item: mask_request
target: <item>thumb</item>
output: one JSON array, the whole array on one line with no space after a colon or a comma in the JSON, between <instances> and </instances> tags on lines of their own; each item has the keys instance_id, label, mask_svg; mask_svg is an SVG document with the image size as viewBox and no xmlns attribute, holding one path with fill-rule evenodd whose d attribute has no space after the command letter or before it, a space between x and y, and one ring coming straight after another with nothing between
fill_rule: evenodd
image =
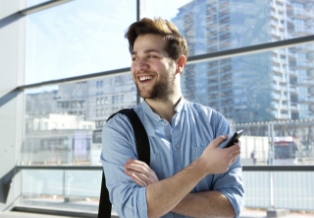
<instances>
[{"instance_id":1,"label":"thumb","mask_svg":"<svg viewBox=\"0 0 314 218\"><path fill-rule=\"evenodd\" d=\"M221 135L217 137L209 144L213 144L211 145L216 148L222 143L228 139L228 135Z\"/></svg>"}]
</instances>

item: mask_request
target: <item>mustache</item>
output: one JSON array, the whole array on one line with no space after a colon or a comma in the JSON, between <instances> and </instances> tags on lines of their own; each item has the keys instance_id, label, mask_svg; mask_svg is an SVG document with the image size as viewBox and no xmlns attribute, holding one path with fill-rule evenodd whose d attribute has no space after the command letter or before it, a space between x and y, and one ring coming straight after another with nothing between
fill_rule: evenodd
<instances>
[{"instance_id":1,"label":"mustache","mask_svg":"<svg viewBox=\"0 0 314 218\"><path fill-rule=\"evenodd\" d=\"M135 75L148 74L156 74L156 72L154 71L140 71L132 73Z\"/></svg>"}]
</instances>

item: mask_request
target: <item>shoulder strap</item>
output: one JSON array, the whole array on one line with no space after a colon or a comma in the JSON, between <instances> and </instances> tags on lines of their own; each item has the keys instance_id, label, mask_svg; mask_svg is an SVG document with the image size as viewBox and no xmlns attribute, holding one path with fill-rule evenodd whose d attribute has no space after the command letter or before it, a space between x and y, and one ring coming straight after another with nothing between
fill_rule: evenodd
<instances>
[{"instance_id":1,"label":"shoulder strap","mask_svg":"<svg viewBox=\"0 0 314 218\"><path fill-rule=\"evenodd\" d=\"M148 165L150 165L150 148L147 133L142 123L137 115L133 109L125 109L118 112L121 113L127 116L130 121L132 125L135 137L137 151L138 157L139 160L144 162Z\"/></svg>"},{"instance_id":2,"label":"shoulder strap","mask_svg":"<svg viewBox=\"0 0 314 218\"><path fill-rule=\"evenodd\" d=\"M117 114L117 113L121 113L127 116L133 128L134 134L135 136L137 152L139 160L143 161L148 165L150 165L150 148L147 134L145 129L143 125L137 115L133 109L123 109L111 115L107 120L107 121ZM104 174L104 172L102 172L102 180L100 198L98 212L98 218L111 218L111 207L112 207L111 203L109 199L109 194L108 190L106 186L106 182Z\"/></svg>"}]
</instances>

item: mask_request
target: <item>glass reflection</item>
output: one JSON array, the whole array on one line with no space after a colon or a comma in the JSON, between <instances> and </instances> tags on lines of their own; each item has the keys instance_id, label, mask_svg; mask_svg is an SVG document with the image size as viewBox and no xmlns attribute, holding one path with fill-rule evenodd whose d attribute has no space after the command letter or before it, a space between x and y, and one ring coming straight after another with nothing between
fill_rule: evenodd
<instances>
[{"instance_id":1,"label":"glass reflection","mask_svg":"<svg viewBox=\"0 0 314 218\"><path fill-rule=\"evenodd\" d=\"M244 164L276 164L280 165L293 164L314 164L314 132L313 128L314 118L314 64L312 60L314 50L313 43L300 46L249 55L210 61L193 64L188 64L185 68L181 82L184 96L189 100L210 106L223 114L229 121L235 130L243 129L245 134L242 138L243 150L242 156Z\"/></svg>"},{"instance_id":2,"label":"glass reflection","mask_svg":"<svg viewBox=\"0 0 314 218\"><path fill-rule=\"evenodd\" d=\"M67 210L81 211L93 213L98 210L99 198L101 183L101 170L22 170L22 178L23 176L22 184L21 204L28 206L43 207L58 210L62 209Z\"/></svg>"},{"instance_id":3,"label":"glass reflection","mask_svg":"<svg viewBox=\"0 0 314 218\"><path fill-rule=\"evenodd\" d=\"M130 74L119 74L81 82L60 84L61 85L34 89L25 90L25 103L26 107L25 116L25 135L24 142L21 149L21 154L20 165L27 165L101 165L100 161L101 141L101 129L109 115L123 108L129 108L136 105L136 89Z\"/></svg>"},{"instance_id":4,"label":"glass reflection","mask_svg":"<svg viewBox=\"0 0 314 218\"><path fill-rule=\"evenodd\" d=\"M236 0L195 0L184 1L179 4L175 1L171 2L167 1L157 1L145 0L141 9L141 16L147 16L151 18L160 16L171 21L177 25L180 31L187 40L189 47L189 55L195 55L202 54L254 45L305 36L314 34L314 28L312 20L314 17L314 12L312 9L314 4L314 0L302 1L258 1Z\"/></svg>"},{"instance_id":5,"label":"glass reflection","mask_svg":"<svg viewBox=\"0 0 314 218\"><path fill-rule=\"evenodd\" d=\"M127 41L124 37L124 31L136 18L136 1L107 1L97 0L93 1L85 0L78 0L65 3L27 16L26 66L25 79L25 83L28 84L57 79L65 78L123 68L129 67L130 62Z\"/></svg>"}]
</instances>

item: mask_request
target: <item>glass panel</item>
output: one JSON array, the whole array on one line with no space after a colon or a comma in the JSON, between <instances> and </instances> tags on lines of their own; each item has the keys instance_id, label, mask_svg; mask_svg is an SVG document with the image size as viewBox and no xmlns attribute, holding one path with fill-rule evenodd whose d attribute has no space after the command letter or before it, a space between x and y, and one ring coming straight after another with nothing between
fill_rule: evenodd
<instances>
[{"instance_id":1,"label":"glass panel","mask_svg":"<svg viewBox=\"0 0 314 218\"><path fill-rule=\"evenodd\" d=\"M113 113L123 108L130 108L137 104L136 89L130 73L110 75L89 80L72 83L66 83L54 86L49 86L33 89L29 89L25 91L25 134L22 146L20 164L23 165L101 165L100 161L101 141L100 132L107 118Z\"/></svg>"},{"instance_id":2,"label":"glass panel","mask_svg":"<svg viewBox=\"0 0 314 218\"><path fill-rule=\"evenodd\" d=\"M314 64L313 60L314 44L309 44L300 46L247 55L186 65L181 86L186 99L207 105L221 112L229 121L234 129L244 129L242 158L244 158L243 164L252 164L256 162L260 164L314 164L314 132L313 128L314 118ZM268 137L272 137L271 141L274 148L269 147Z\"/></svg>"},{"instance_id":3,"label":"glass panel","mask_svg":"<svg viewBox=\"0 0 314 218\"><path fill-rule=\"evenodd\" d=\"M92 213L97 213L98 209L101 184L101 178L102 170L22 170L22 194L21 205L30 206L60 209L63 210L80 211Z\"/></svg>"},{"instance_id":4,"label":"glass panel","mask_svg":"<svg viewBox=\"0 0 314 218\"><path fill-rule=\"evenodd\" d=\"M122 68L129 67L131 58L128 49L127 41L124 37L124 33L126 29L136 18L136 1L107 1L97 0L93 1L85 0L75 0L27 16L26 66L25 83L30 84L50 80L70 77Z\"/></svg>"},{"instance_id":5,"label":"glass panel","mask_svg":"<svg viewBox=\"0 0 314 218\"><path fill-rule=\"evenodd\" d=\"M313 196L314 188L312 182L314 178L314 172L274 172L274 203L276 208L285 208L291 210L299 210L297 211L306 210L314 210L314 194Z\"/></svg>"},{"instance_id":6,"label":"glass panel","mask_svg":"<svg viewBox=\"0 0 314 218\"><path fill-rule=\"evenodd\" d=\"M246 207L255 208L270 208L271 206L270 197L271 199L270 192L270 172L250 172L244 171L243 174L243 181L245 189L245 196L244 194L245 199Z\"/></svg>"},{"instance_id":7,"label":"glass panel","mask_svg":"<svg viewBox=\"0 0 314 218\"><path fill-rule=\"evenodd\" d=\"M43 207L54 208L60 210L83 211L89 213L97 213L98 209L100 189L101 185L101 170L22 170L22 185L21 204L27 206ZM243 179L245 190L245 208L259 208L269 209L272 205L276 209L287 209L295 211L314 211L314 200L313 195L314 187L312 183L314 176L313 172L300 171L296 172L259 172L243 171ZM271 185L273 188L273 193L271 193ZM303 215L297 214L297 218ZM113 214L117 213L113 209ZM246 214L246 210L241 214Z\"/></svg>"},{"instance_id":8,"label":"glass panel","mask_svg":"<svg viewBox=\"0 0 314 218\"><path fill-rule=\"evenodd\" d=\"M260 1L234 0L180 1L180 5L177 1L160 0L160 1L144 0L141 9L141 17L146 16L152 18L160 16L171 21L176 24L181 32L187 40L189 48L189 55L195 55L209 53L229 49L231 49L294 38L314 34L314 27L312 21L314 17L313 6L314 0L300 1L289 0L285 1Z\"/></svg>"},{"instance_id":9,"label":"glass panel","mask_svg":"<svg viewBox=\"0 0 314 218\"><path fill-rule=\"evenodd\" d=\"M312 172L301 171L295 172L259 172L243 171L243 180L245 188L245 207L252 208L263 208L268 209L272 206L276 209L287 209L293 211L314 211L314 195L312 194L314 190L314 186L312 184L314 177L314 173ZM272 194L270 188L272 184L273 188L273 192ZM298 214L294 217L301 217L302 215ZM271 198L273 201L273 206L271 203Z\"/></svg>"},{"instance_id":10,"label":"glass panel","mask_svg":"<svg viewBox=\"0 0 314 218\"><path fill-rule=\"evenodd\" d=\"M63 196L64 194L64 188L63 184L64 180L64 172L59 170L23 170L22 173L22 188L23 196L27 199L33 196L46 195L55 196L53 195L59 196Z\"/></svg>"}]
</instances>

